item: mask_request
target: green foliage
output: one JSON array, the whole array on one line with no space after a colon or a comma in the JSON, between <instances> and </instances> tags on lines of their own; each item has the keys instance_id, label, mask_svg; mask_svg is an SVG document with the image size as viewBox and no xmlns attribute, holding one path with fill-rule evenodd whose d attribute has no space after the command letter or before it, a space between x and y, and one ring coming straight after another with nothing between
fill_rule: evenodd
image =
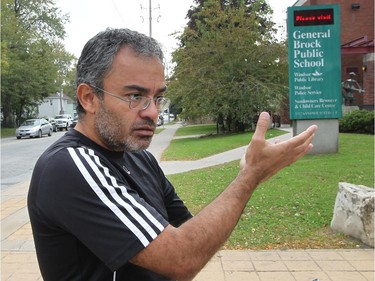
<instances>
[{"instance_id":1,"label":"green foliage","mask_svg":"<svg viewBox=\"0 0 375 281\"><path fill-rule=\"evenodd\" d=\"M273 40L273 32L272 25L266 21L270 11L257 9L265 1L252 1L252 11L258 12L249 12L249 8L242 1L236 1L237 5L223 7L218 1L206 0L204 6L191 16L194 21L194 28L187 27L180 38L184 45L173 53L173 58L176 65L169 86L169 97L183 109L180 117L193 117L210 116L220 124L225 122L235 130L239 130L245 126L251 124L253 115L263 110L276 111L281 101L287 93L287 57L286 46Z\"/></svg>"},{"instance_id":2,"label":"green foliage","mask_svg":"<svg viewBox=\"0 0 375 281\"><path fill-rule=\"evenodd\" d=\"M237 9L242 7L246 9L246 14L255 16L258 23L258 28L262 34L267 34L270 28L273 24L269 19L267 15L271 13L271 9L267 2L263 0L221 0L216 2L221 10L225 10L229 8L233 9ZM190 10L188 11L187 18L189 18L189 22L187 23L188 29L196 31L199 38L201 36L200 31L198 27L198 22L206 20L204 16L201 12L202 10L207 8L210 4L210 0L195 0L195 6L191 6ZM192 39L189 37L189 33L185 33L181 38L182 47L184 46L186 41L188 42Z\"/></svg>"},{"instance_id":3,"label":"green foliage","mask_svg":"<svg viewBox=\"0 0 375 281\"><path fill-rule=\"evenodd\" d=\"M334 248L347 248L356 247L357 242L343 236L334 234L329 228L332 217L339 182L346 182L373 187L374 181L374 137L370 135L348 134L340 134L340 151L336 154L314 155L307 155L294 164L285 168L269 180L257 188L247 205L240 220L225 247L232 249L311 248L329 247ZM204 169L168 176L189 209L195 214L212 201L237 175L239 160L230 163Z\"/></svg>"},{"instance_id":4,"label":"green foliage","mask_svg":"<svg viewBox=\"0 0 375 281\"><path fill-rule=\"evenodd\" d=\"M75 82L76 68L74 67L76 64L76 58L71 54L65 51L64 47L59 41L54 44L54 62L58 69L58 73L57 84L60 85L59 91L60 89L66 94L68 94L74 101L75 97L75 92L76 86Z\"/></svg>"},{"instance_id":5,"label":"green foliage","mask_svg":"<svg viewBox=\"0 0 375 281\"><path fill-rule=\"evenodd\" d=\"M19 119L36 114L35 108L42 99L62 88L63 82L68 75L69 70L64 70L61 61L65 61L65 65L71 66L73 56L66 52L60 41L65 35L64 24L68 19L66 15L62 15L52 0L32 0L28 1L12 0L5 0L1 2L2 15L1 20L1 64L2 68L1 77L1 105L4 117L3 126L8 127L15 127L14 115Z\"/></svg>"},{"instance_id":6,"label":"green foliage","mask_svg":"<svg viewBox=\"0 0 375 281\"><path fill-rule=\"evenodd\" d=\"M373 111L361 110L355 110L343 116L339 121L339 131L342 132L355 133L374 134L374 113Z\"/></svg>"}]
</instances>

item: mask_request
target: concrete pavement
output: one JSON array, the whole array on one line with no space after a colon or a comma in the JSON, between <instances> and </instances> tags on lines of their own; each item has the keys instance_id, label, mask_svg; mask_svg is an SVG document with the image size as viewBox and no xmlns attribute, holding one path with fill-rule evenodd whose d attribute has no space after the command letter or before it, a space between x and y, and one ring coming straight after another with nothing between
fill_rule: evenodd
<instances>
[{"instance_id":1,"label":"concrete pavement","mask_svg":"<svg viewBox=\"0 0 375 281\"><path fill-rule=\"evenodd\" d=\"M278 250L256 251L249 250L241 251L236 251L223 250L218 252L194 280L199 281L240 281L244 280L265 281L275 280L280 281L314 281L374 281L374 249L353 249L349 250L343 249L338 250L322 249L320 250L290 250L282 251ZM37 263L26 205L26 198L29 182L23 182L8 188L1 193L1 281L31 281L42 280ZM203 159L199 161L165 162L161 161L160 163L166 174L172 174L219 164L240 159L247 147L243 147L238 149ZM179 125L170 125L162 132L156 135L149 149L160 161L161 154L173 137ZM286 128L290 132L278 139L282 140L291 136L290 128Z\"/></svg>"},{"instance_id":2,"label":"concrete pavement","mask_svg":"<svg viewBox=\"0 0 375 281\"><path fill-rule=\"evenodd\" d=\"M235 149L194 161L161 161L161 157L162 153L168 146L170 142L174 137L175 132L179 128L180 124L173 124L175 125L165 126L166 130L163 131L156 136L153 141L149 149L158 160L163 170L166 175L179 173L188 171L193 170L200 169L241 159L244 154L246 150L247 146L240 147ZM287 131L288 133L269 140L271 143L277 140L282 141L289 139L292 135L292 128L288 126L283 126L283 130Z\"/></svg>"}]
</instances>

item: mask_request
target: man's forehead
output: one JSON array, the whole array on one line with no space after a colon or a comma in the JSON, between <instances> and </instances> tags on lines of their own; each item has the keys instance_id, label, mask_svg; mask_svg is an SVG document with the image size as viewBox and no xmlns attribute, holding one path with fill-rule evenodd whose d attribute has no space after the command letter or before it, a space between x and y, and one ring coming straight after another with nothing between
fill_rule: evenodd
<instances>
[{"instance_id":1,"label":"man's forehead","mask_svg":"<svg viewBox=\"0 0 375 281\"><path fill-rule=\"evenodd\" d=\"M138 79L131 79L133 80L124 79L124 84L129 85L137 85L142 86L142 85L150 87L166 87L166 81L162 79L153 79L142 78Z\"/></svg>"},{"instance_id":2,"label":"man's forehead","mask_svg":"<svg viewBox=\"0 0 375 281\"><path fill-rule=\"evenodd\" d=\"M166 88L164 68L159 59L155 57L143 57L136 54L128 49L122 49L117 55L113 62L112 66L105 79L109 83L115 83L121 87L134 88L134 86L142 87L148 90L158 90Z\"/></svg>"}]
</instances>

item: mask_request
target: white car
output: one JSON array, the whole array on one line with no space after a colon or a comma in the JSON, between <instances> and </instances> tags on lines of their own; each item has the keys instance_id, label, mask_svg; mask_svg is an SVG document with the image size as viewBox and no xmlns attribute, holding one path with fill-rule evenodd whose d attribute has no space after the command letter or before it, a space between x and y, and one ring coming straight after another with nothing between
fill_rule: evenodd
<instances>
[{"instance_id":1,"label":"white car","mask_svg":"<svg viewBox=\"0 0 375 281\"><path fill-rule=\"evenodd\" d=\"M43 136L41 135L46 135L51 136L52 134L53 128L52 126L47 120L43 119L29 119L22 123L22 125L18 128L16 130L16 138L19 139L22 137L37 137L41 138Z\"/></svg>"},{"instance_id":2,"label":"white car","mask_svg":"<svg viewBox=\"0 0 375 281\"><path fill-rule=\"evenodd\" d=\"M163 116L163 118L165 122L166 123L174 121L174 115L172 114L164 113Z\"/></svg>"},{"instance_id":3,"label":"white car","mask_svg":"<svg viewBox=\"0 0 375 281\"><path fill-rule=\"evenodd\" d=\"M63 114L55 116L56 126L58 130L63 130L64 128L67 132L70 127L72 123L72 118L70 114Z\"/></svg>"}]
</instances>

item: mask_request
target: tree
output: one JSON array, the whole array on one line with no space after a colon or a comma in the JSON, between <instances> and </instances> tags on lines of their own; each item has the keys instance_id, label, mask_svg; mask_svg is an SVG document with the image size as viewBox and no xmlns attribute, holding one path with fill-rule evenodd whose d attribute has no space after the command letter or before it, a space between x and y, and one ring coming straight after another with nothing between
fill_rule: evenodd
<instances>
[{"instance_id":1,"label":"tree","mask_svg":"<svg viewBox=\"0 0 375 281\"><path fill-rule=\"evenodd\" d=\"M1 3L2 12L1 25L1 45L2 49L1 60L2 69L1 78L1 93L2 95L1 104L4 117L3 127L14 127L15 123L14 116L15 114L19 120L27 109L35 107L43 98L57 91L61 86L61 75L60 66L57 62L63 58L69 57L69 54L63 50L58 42L65 37L64 23L68 20L67 15L62 15L52 0L3 0Z\"/></svg>"},{"instance_id":2,"label":"tree","mask_svg":"<svg viewBox=\"0 0 375 281\"><path fill-rule=\"evenodd\" d=\"M265 7L265 2L261 0L255 1L221 1L205 0L195 14L191 14L191 24L187 26L180 38L181 45L173 54L173 59L176 65L170 84L170 96L174 102L184 109L182 115L191 117L210 116L218 122L224 130L243 130L252 123L252 117L262 110L275 111L283 98L287 93L287 56L285 43L277 43L273 36L274 32L273 25L268 19L270 10Z\"/></svg>"},{"instance_id":3,"label":"tree","mask_svg":"<svg viewBox=\"0 0 375 281\"><path fill-rule=\"evenodd\" d=\"M269 16L272 11L267 3L263 0L220 0L220 7L224 12L226 8L237 8L244 7L247 15L251 15L255 17L259 25L258 27L261 33L267 33L273 27L274 23L270 21L270 17ZM186 17L190 19L187 25L188 28L197 31L199 35L199 30L197 27L197 21L205 20L204 15L200 13L205 6L205 4L210 0L195 0L194 2L197 6L192 6L189 10ZM183 35L180 39L181 39L181 44L184 45L184 40L190 40Z\"/></svg>"},{"instance_id":4,"label":"tree","mask_svg":"<svg viewBox=\"0 0 375 281\"><path fill-rule=\"evenodd\" d=\"M76 69L75 67L77 60L74 55L68 53L64 50L64 46L58 41L54 46L54 55L55 59L54 62L58 67L58 75L57 84L61 86L60 91L61 91L69 96L73 99L75 98L75 91L76 87L75 82Z\"/></svg>"}]
</instances>

